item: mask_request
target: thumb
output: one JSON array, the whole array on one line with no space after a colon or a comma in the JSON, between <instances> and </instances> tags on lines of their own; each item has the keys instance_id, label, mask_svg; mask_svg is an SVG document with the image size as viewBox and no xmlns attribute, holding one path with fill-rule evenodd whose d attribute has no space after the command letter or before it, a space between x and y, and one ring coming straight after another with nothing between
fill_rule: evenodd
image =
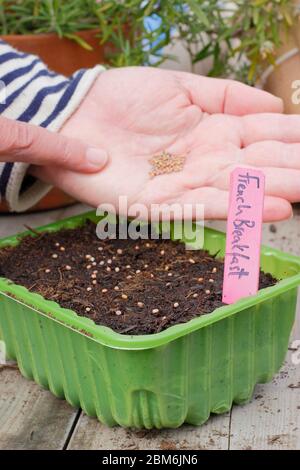
<instances>
[{"instance_id":1,"label":"thumb","mask_svg":"<svg viewBox=\"0 0 300 470\"><path fill-rule=\"evenodd\" d=\"M107 152L103 149L88 146L81 141L76 139L72 139L56 133L54 133L40 127L1 117L0 118L0 162L25 162L34 165L56 165L74 171L90 173L100 171L106 165L108 158Z\"/></svg>"}]
</instances>

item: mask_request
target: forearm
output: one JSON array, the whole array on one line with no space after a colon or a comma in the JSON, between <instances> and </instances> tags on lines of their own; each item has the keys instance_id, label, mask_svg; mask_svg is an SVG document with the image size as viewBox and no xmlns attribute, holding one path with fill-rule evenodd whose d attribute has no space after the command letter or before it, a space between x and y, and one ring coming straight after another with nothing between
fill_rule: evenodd
<instances>
[{"instance_id":1,"label":"forearm","mask_svg":"<svg viewBox=\"0 0 300 470\"><path fill-rule=\"evenodd\" d=\"M101 65L89 70L81 70L69 78L49 71L44 63L35 56L23 54L0 40L0 80L5 88L6 99L0 105L0 115L4 117L43 127L54 132L59 131L64 124L78 107L103 69ZM5 197L11 211L23 211L33 206L45 194L49 191L50 186L38 181L24 187L23 183L29 164L25 163L0 163L0 196Z\"/></svg>"}]
</instances>

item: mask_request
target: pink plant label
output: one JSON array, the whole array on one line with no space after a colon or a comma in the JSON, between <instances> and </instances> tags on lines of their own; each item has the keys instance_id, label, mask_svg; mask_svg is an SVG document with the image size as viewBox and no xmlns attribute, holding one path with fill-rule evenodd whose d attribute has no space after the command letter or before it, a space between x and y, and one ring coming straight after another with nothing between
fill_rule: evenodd
<instances>
[{"instance_id":1,"label":"pink plant label","mask_svg":"<svg viewBox=\"0 0 300 470\"><path fill-rule=\"evenodd\" d=\"M257 294L259 284L260 256L265 183L265 176L261 171L245 168L236 168L231 174L230 183L229 210L227 224L226 247L223 286L223 294L222 301L227 304L231 304L242 298Z\"/></svg>"}]
</instances>

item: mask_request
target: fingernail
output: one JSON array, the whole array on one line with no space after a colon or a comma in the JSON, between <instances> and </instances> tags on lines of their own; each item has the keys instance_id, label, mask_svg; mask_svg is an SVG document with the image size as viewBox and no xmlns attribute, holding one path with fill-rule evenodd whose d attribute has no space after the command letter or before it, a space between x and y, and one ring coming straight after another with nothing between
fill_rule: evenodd
<instances>
[{"instance_id":1,"label":"fingernail","mask_svg":"<svg viewBox=\"0 0 300 470\"><path fill-rule=\"evenodd\" d=\"M98 168L102 168L106 163L108 158L108 155L106 151L102 149L96 148L88 148L86 154L86 158L89 163L93 166Z\"/></svg>"}]
</instances>

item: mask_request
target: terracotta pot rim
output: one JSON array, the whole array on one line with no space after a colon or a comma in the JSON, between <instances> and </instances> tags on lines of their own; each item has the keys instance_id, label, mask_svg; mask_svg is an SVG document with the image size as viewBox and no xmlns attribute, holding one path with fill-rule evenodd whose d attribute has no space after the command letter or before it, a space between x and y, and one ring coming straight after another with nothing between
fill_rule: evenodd
<instances>
[{"instance_id":1,"label":"terracotta pot rim","mask_svg":"<svg viewBox=\"0 0 300 470\"><path fill-rule=\"evenodd\" d=\"M65 37L60 38L56 32L50 32L48 33L42 33L18 34L14 34L0 35L0 37L4 40L18 40L22 38L27 39L44 39L56 37L59 39L70 39ZM88 29L76 31L75 35L76 34L81 35L91 34L96 33L94 34L101 32L99 31L101 30L93 28L95 29Z\"/></svg>"}]
</instances>

